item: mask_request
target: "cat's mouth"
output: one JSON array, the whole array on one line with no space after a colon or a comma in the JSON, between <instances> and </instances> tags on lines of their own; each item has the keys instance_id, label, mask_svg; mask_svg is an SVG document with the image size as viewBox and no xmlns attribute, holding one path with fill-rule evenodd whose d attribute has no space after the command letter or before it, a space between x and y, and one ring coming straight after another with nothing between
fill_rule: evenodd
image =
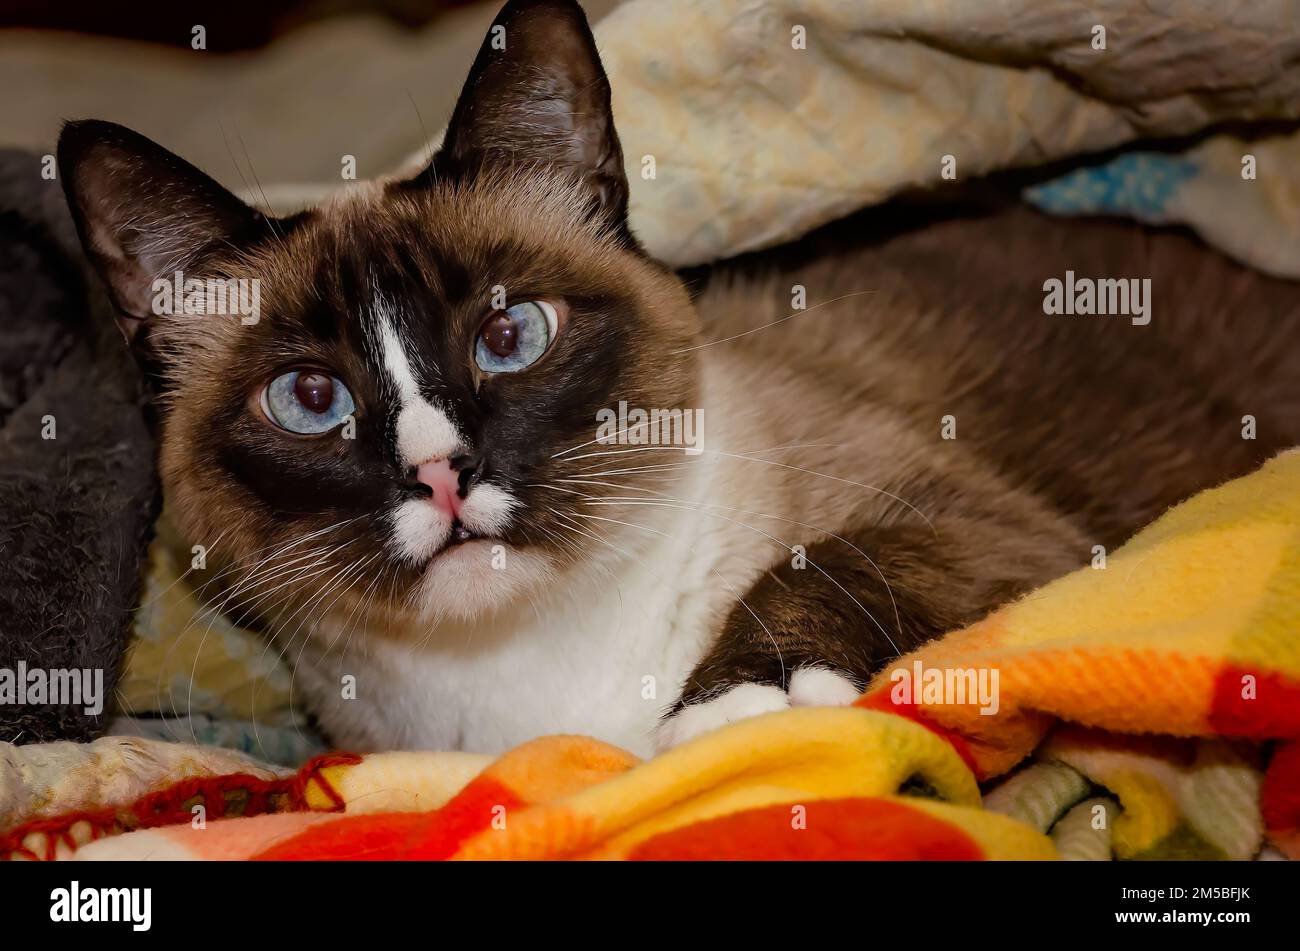
<instances>
[{"instance_id":1,"label":"cat's mouth","mask_svg":"<svg viewBox=\"0 0 1300 951\"><path fill-rule=\"evenodd\" d=\"M456 518L452 523L444 538L427 552L425 557L419 562L419 570L423 571L435 562L457 550L464 549L474 541L490 541L490 536L463 523L460 519Z\"/></svg>"},{"instance_id":2,"label":"cat's mouth","mask_svg":"<svg viewBox=\"0 0 1300 951\"><path fill-rule=\"evenodd\" d=\"M474 539L481 536L476 535L471 529L466 526L457 518L453 522L446 547L451 547Z\"/></svg>"},{"instance_id":3,"label":"cat's mouth","mask_svg":"<svg viewBox=\"0 0 1300 951\"><path fill-rule=\"evenodd\" d=\"M505 487L479 482L462 496L457 494L454 499L430 497L408 498L399 505L393 514L393 542L405 560L424 569L441 555L474 542L496 540L509 523L519 503Z\"/></svg>"}]
</instances>

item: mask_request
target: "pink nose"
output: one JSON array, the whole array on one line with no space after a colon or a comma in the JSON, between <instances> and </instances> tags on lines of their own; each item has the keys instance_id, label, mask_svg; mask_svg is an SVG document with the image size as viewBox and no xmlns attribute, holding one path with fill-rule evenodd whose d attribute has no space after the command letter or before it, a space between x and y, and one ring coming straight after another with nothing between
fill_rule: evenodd
<instances>
[{"instance_id":1,"label":"pink nose","mask_svg":"<svg viewBox=\"0 0 1300 951\"><path fill-rule=\"evenodd\" d=\"M431 501L448 517L455 520L464 501L459 494L459 475L451 466L447 460L433 460L422 464L417 469L416 480L430 487L432 491Z\"/></svg>"}]
</instances>

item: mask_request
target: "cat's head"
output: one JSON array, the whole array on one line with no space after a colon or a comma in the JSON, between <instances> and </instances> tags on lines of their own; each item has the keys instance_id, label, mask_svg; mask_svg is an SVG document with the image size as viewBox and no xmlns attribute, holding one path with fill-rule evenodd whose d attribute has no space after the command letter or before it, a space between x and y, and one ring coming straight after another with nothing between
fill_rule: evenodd
<instances>
[{"instance_id":1,"label":"cat's head","mask_svg":"<svg viewBox=\"0 0 1300 951\"><path fill-rule=\"evenodd\" d=\"M684 456L679 449L599 436L612 408L685 409L695 406L694 313L681 282L639 248L627 226L628 188L611 114L609 87L581 8L564 0L514 0L503 9L483 43L436 157L411 180L359 185L321 207L278 220L256 211L186 162L129 129L95 120L68 124L59 143L59 170L84 244L121 314L121 325L157 378L163 477L169 504L189 540L203 546L236 595L268 621L291 610L304 618L337 604L363 613L379 603L403 615L474 617L528 595L575 566L609 560L625 517L606 502L636 494Z\"/></svg>"}]
</instances>

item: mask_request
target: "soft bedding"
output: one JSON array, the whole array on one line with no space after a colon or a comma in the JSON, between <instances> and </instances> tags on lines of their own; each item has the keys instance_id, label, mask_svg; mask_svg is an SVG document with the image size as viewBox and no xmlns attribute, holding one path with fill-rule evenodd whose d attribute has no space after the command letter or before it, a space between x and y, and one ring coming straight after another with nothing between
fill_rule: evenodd
<instances>
[{"instance_id":1,"label":"soft bedding","mask_svg":"<svg viewBox=\"0 0 1300 951\"><path fill-rule=\"evenodd\" d=\"M358 859L533 858L1242 859L1300 853L1300 482L1300 451L1290 451L1250 475L1198 495L1164 515L1098 566L1085 567L888 666L852 707L790 710L733 723L646 762L589 737L545 737L493 759L460 753L325 754L290 775L188 760L181 783L171 774L130 775L134 795L84 796L75 808L32 810L33 788L66 788L72 777L40 747L7 749L0 813L12 817L0 854L12 858ZM961 680L967 692L931 688L946 678ZM62 744L61 757L81 755L75 744Z\"/></svg>"}]
</instances>

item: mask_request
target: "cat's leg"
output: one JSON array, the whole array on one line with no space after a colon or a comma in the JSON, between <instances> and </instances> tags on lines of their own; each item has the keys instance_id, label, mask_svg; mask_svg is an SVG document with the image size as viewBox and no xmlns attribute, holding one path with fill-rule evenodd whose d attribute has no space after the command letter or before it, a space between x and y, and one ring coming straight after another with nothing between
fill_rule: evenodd
<instances>
[{"instance_id":1,"label":"cat's leg","mask_svg":"<svg viewBox=\"0 0 1300 951\"><path fill-rule=\"evenodd\" d=\"M977 619L993 608L1085 562L1090 549L1070 525L1047 515L1027 522L1022 512L936 519L932 524L903 524L860 529L811 544L805 557L793 556L771 567L731 610L716 641L685 682L681 696L660 723L655 746L664 750L731 721L796 705L836 705L851 702L873 674L892 659L945 632Z\"/></svg>"}]
</instances>

